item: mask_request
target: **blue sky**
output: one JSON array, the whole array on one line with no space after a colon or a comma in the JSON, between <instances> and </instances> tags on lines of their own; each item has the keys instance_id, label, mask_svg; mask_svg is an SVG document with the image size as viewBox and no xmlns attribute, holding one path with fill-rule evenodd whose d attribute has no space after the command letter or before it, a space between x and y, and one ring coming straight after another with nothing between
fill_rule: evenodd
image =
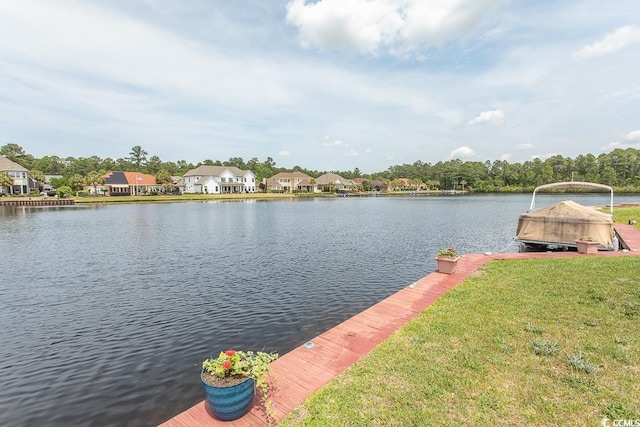
<instances>
[{"instance_id":1,"label":"blue sky","mask_svg":"<svg viewBox=\"0 0 640 427\"><path fill-rule=\"evenodd\" d=\"M467 161L504 160L519 162L558 154L570 157L628 147L640 148L640 3L636 0L596 1L406 0L186 0L44 1L23 0L0 2L0 145L15 143L34 156L127 157L135 144L166 161L226 160L231 157L274 159L278 166L328 170L360 170L366 173L382 171L393 165L421 161L431 163L457 158Z\"/></svg>"}]
</instances>

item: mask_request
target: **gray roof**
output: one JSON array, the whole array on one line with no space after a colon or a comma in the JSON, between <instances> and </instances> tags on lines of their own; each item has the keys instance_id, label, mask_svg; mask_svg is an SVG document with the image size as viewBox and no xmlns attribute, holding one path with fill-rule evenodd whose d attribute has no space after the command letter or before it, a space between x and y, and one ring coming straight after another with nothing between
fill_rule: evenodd
<instances>
[{"instance_id":1,"label":"gray roof","mask_svg":"<svg viewBox=\"0 0 640 427\"><path fill-rule=\"evenodd\" d=\"M0 156L0 171L10 171L29 172L29 170L22 166L12 161L1 155Z\"/></svg>"},{"instance_id":2,"label":"gray roof","mask_svg":"<svg viewBox=\"0 0 640 427\"><path fill-rule=\"evenodd\" d=\"M249 172L254 173L248 169L244 171L236 167L230 166L222 166L202 165L194 169L189 170L184 176L218 176L224 172L225 170L229 170L234 176L243 176Z\"/></svg>"},{"instance_id":3,"label":"gray roof","mask_svg":"<svg viewBox=\"0 0 640 427\"><path fill-rule=\"evenodd\" d=\"M344 185L352 185L351 180L345 178L337 174L333 173L327 173L318 177L316 180L317 185L321 186L322 185L327 185L330 181L334 183L339 182Z\"/></svg>"}]
</instances>

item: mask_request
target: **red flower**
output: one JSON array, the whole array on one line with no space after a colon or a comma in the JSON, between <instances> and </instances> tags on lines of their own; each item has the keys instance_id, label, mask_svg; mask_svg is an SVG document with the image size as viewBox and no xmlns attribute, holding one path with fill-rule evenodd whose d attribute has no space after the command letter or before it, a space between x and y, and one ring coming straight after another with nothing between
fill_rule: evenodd
<instances>
[{"instance_id":1,"label":"red flower","mask_svg":"<svg viewBox=\"0 0 640 427\"><path fill-rule=\"evenodd\" d=\"M224 361L222 365L223 369L228 370L232 367L231 361L227 360L225 361Z\"/></svg>"},{"instance_id":2,"label":"red flower","mask_svg":"<svg viewBox=\"0 0 640 427\"><path fill-rule=\"evenodd\" d=\"M224 353L229 357L231 357L235 355L236 354L235 350L228 350Z\"/></svg>"}]
</instances>

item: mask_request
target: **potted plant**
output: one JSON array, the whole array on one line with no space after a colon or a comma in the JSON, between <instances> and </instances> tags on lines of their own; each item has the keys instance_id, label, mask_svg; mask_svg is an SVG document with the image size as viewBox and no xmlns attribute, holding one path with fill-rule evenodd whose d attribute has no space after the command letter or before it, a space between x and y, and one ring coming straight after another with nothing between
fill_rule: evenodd
<instances>
[{"instance_id":1,"label":"potted plant","mask_svg":"<svg viewBox=\"0 0 640 427\"><path fill-rule=\"evenodd\" d=\"M439 250L439 251L435 257L438 265L438 271L445 274L452 274L456 271L458 260L459 262L460 257L454 248L447 248Z\"/></svg>"},{"instance_id":2,"label":"potted plant","mask_svg":"<svg viewBox=\"0 0 640 427\"><path fill-rule=\"evenodd\" d=\"M262 399L268 415L270 409L266 376L269 370L270 363L278 358L278 354L261 352L228 350L221 352L216 358L212 357L204 360L202 365L201 380L204 388L205 398L215 416L221 420L228 421L242 417L250 410L255 394L256 386L262 393Z\"/></svg>"},{"instance_id":3,"label":"potted plant","mask_svg":"<svg viewBox=\"0 0 640 427\"><path fill-rule=\"evenodd\" d=\"M579 253L584 254L593 254L597 253L600 243L596 239L589 235L585 235L580 237L576 242L577 249Z\"/></svg>"}]
</instances>

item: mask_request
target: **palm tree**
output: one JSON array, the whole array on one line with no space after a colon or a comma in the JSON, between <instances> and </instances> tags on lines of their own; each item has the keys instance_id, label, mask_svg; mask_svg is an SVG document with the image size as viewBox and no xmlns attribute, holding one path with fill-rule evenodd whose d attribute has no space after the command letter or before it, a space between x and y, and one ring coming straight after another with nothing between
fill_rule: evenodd
<instances>
[{"instance_id":1,"label":"palm tree","mask_svg":"<svg viewBox=\"0 0 640 427\"><path fill-rule=\"evenodd\" d=\"M104 180L103 176L100 172L94 171L88 173L85 181L87 185L93 186L94 191L94 195L97 195L97 186L100 185L104 184Z\"/></svg>"},{"instance_id":2,"label":"palm tree","mask_svg":"<svg viewBox=\"0 0 640 427\"><path fill-rule=\"evenodd\" d=\"M38 187L40 190L41 186L40 184L44 183L45 179L44 173L39 170L34 169L30 172L32 179L38 183Z\"/></svg>"},{"instance_id":3,"label":"palm tree","mask_svg":"<svg viewBox=\"0 0 640 427\"><path fill-rule=\"evenodd\" d=\"M4 171L0 173L0 187L6 187L7 189L6 193L9 194L11 193L11 188L13 185L14 181L12 177L10 176L8 172Z\"/></svg>"}]
</instances>

